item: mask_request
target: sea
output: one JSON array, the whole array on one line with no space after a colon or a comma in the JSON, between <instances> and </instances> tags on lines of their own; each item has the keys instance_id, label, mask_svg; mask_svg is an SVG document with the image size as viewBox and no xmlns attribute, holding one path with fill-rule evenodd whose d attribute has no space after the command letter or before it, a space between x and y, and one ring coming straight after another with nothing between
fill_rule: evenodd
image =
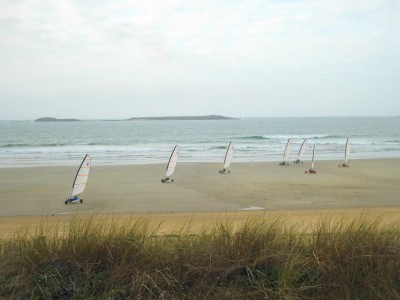
<instances>
[{"instance_id":1,"label":"sea","mask_svg":"<svg viewBox=\"0 0 400 300\"><path fill-rule=\"evenodd\" d=\"M290 160L296 161L299 149L304 139L308 138L308 146L303 161L311 160L312 148L316 145L315 160L344 160L346 141L348 137L351 150L349 159L386 158L400 158L400 117L324 117L294 118L244 118L225 120L162 120L121 121L91 120L71 122L0 121L0 167L79 165L85 155L90 153L93 165L142 164L167 163L175 145L179 146L179 162L223 162L229 141L234 143L234 151L233 162L282 161L287 139L292 138L292 148Z\"/></svg>"}]
</instances>

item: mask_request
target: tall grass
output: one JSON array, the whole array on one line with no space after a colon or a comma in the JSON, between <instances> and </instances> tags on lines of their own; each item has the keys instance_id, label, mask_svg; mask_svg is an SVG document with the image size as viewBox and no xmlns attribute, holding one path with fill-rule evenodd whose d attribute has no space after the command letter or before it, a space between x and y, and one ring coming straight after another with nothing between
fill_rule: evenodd
<instances>
[{"instance_id":1,"label":"tall grass","mask_svg":"<svg viewBox=\"0 0 400 300\"><path fill-rule=\"evenodd\" d=\"M296 225L287 227L283 220L258 217L238 225L232 220L223 220L193 233L189 225L160 236L158 226L150 226L148 219L133 220L127 224L93 218L75 217L67 228L50 227L43 221L34 234L21 232L8 237L0 243L0 295L7 299L57 299L61 298L90 299L104 298L109 299L182 299L186 298L231 299L400 299L400 235L399 224L384 224L379 219L370 220L364 217L351 220L322 221L316 226L300 232Z\"/></svg>"}]
</instances>

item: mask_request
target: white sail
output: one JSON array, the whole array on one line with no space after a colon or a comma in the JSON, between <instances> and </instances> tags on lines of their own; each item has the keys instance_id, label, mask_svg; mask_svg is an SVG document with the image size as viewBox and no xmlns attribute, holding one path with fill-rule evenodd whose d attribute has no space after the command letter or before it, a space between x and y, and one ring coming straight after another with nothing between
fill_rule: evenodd
<instances>
[{"instance_id":1,"label":"white sail","mask_svg":"<svg viewBox=\"0 0 400 300\"><path fill-rule=\"evenodd\" d=\"M77 195L82 194L85 189L87 183L91 165L91 159L89 155L87 154L84 158L77 172L75 179L73 183L71 197L72 198Z\"/></svg>"},{"instance_id":2,"label":"white sail","mask_svg":"<svg viewBox=\"0 0 400 300\"><path fill-rule=\"evenodd\" d=\"M349 140L347 137L345 152L345 163L347 163L349 158L350 151L350 147Z\"/></svg>"},{"instance_id":3,"label":"white sail","mask_svg":"<svg viewBox=\"0 0 400 300\"><path fill-rule=\"evenodd\" d=\"M285 163L288 159L291 151L292 146L291 143L291 138L289 138L287 143L286 146L284 154L283 160Z\"/></svg>"},{"instance_id":4,"label":"white sail","mask_svg":"<svg viewBox=\"0 0 400 300\"><path fill-rule=\"evenodd\" d=\"M168 177L172 175L173 174L177 163L179 151L178 150L178 146L175 146L175 147L172 152L166 170L166 177Z\"/></svg>"},{"instance_id":5,"label":"white sail","mask_svg":"<svg viewBox=\"0 0 400 300\"><path fill-rule=\"evenodd\" d=\"M226 169L230 166L233 156L233 144L231 141L227 149L227 151L225 156L224 165L224 169Z\"/></svg>"},{"instance_id":6,"label":"white sail","mask_svg":"<svg viewBox=\"0 0 400 300\"><path fill-rule=\"evenodd\" d=\"M315 152L315 143L314 145L312 158L311 169L315 168L314 167Z\"/></svg>"},{"instance_id":7,"label":"white sail","mask_svg":"<svg viewBox=\"0 0 400 300\"><path fill-rule=\"evenodd\" d=\"M307 138L305 138L300 148L298 155L298 160L301 161L306 150L308 141Z\"/></svg>"}]
</instances>

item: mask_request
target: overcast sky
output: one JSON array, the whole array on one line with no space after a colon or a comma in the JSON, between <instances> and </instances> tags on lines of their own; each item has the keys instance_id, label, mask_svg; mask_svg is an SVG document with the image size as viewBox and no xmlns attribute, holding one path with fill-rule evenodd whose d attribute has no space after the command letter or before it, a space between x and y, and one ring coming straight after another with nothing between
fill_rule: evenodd
<instances>
[{"instance_id":1,"label":"overcast sky","mask_svg":"<svg viewBox=\"0 0 400 300\"><path fill-rule=\"evenodd\" d=\"M0 8L0 119L33 119L45 116L88 119L151 116L220 114L235 117L395 115L400 115L400 0L284 0L280 1L256 0L231 1L205 0L110 1L98 0L1 0Z\"/></svg>"}]
</instances>

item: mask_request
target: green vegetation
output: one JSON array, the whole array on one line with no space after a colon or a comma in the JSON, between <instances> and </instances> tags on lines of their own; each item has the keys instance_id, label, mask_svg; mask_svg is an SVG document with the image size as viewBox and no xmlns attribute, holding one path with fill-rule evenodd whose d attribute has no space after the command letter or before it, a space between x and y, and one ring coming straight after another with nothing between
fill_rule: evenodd
<instances>
[{"instance_id":1,"label":"green vegetation","mask_svg":"<svg viewBox=\"0 0 400 300\"><path fill-rule=\"evenodd\" d=\"M299 231L298 226L286 227L283 220L250 219L242 224L237 224L232 220L225 220L196 231L187 226L167 234L160 234L159 226L150 226L148 220L133 220L128 224L91 218L75 217L68 228L49 228L45 219L34 235L24 231L8 237L0 243L0 295L6 299L127 299L184 299L188 298L223 299L400 299L400 249L399 224L385 224L378 220L371 221L363 217L345 221L321 221L317 226Z\"/></svg>"}]
</instances>

